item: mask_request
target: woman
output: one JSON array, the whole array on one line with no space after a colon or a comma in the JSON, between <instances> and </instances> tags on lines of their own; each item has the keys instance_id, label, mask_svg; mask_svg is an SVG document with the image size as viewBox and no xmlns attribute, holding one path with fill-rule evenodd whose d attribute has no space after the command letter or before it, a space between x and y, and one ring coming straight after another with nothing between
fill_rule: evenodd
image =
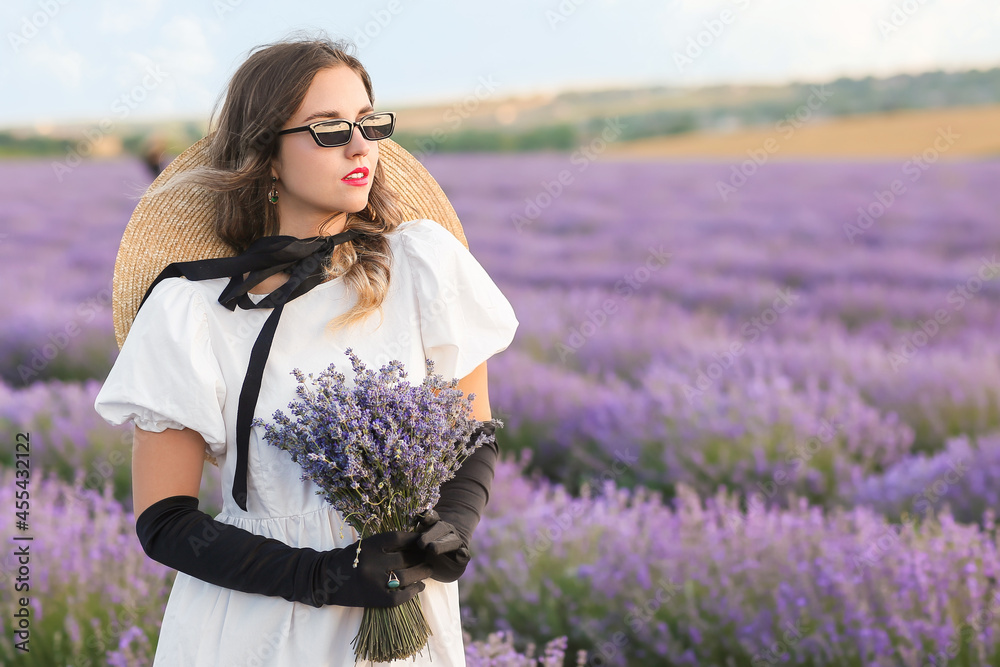
<instances>
[{"instance_id":1,"label":"woman","mask_svg":"<svg viewBox=\"0 0 1000 667\"><path fill-rule=\"evenodd\" d=\"M357 535L302 476L287 452L267 444L249 420L268 417L294 399L293 367L314 375L331 363L346 366L344 351L350 347L370 369L401 359L415 384L421 382L425 357L435 360L435 373L460 378L459 389L475 395L473 415L492 433L485 360L509 346L518 323L509 303L464 245L460 227L443 193L417 162L390 139L395 115L375 110L372 86L365 68L338 43L309 39L284 41L255 50L232 78L214 132L174 160L139 204L122 241L115 272L115 324L121 352L95 402L95 409L112 425L134 421L133 496L138 536L147 555L178 570L165 610L154 662L155 667L217 665L354 665L353 640L365 606L394 606L418 595L433 634L414 664L464 665L457 583L468 561L470 539L488 496L497 446L482 446L441 489L441 501L416 532L385 533L364 539L356 569ZM222 467L223 511L214 518L196 509L205 457Z\"/></svg>"}]
</instances>

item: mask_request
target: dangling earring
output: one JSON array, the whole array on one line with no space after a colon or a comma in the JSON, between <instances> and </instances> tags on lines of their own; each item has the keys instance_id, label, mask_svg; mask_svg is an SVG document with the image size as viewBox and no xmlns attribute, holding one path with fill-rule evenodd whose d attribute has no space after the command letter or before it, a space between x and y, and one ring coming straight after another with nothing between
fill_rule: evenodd
<instances>
[{"instance_id":1,"label":"dangling earring","mask_svg":"<svg viewBox=\"0 0 1000 667\"><path fill-rule=\"evenodd\" d=\"M277 186L273 184L277 181L276 177L272 176L272 188L268 196L270 203L275 204L278 202L279 196L276 187Z\"/></svg>"}]
</instances>

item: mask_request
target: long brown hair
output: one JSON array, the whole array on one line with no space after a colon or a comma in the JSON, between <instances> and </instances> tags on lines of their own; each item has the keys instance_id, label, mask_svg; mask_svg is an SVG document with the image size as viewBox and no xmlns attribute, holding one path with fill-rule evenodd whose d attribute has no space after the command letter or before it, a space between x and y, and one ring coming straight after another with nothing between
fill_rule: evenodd
<instances>
[{"instance_id":1,"label":"long brown hair","mask_svg":"<svg viewBox=\"0 0 1000 667\"><path fill-rule=\"evenodd\" d=\"M238 253L244 251L257 239L280 233L276 209L266 201L271 186L270 165L278 150L277 133L301 104L318 70L346 65L360 76L372 107L375 99L370 77L360 61L351 54L353 42L305 35L255 47L230 80L220 112L221 96L213 108L210 125L216 127L208 151L208 165L179 172L157 191L185 184L199 184L212 192L217 214L214 226L217 236ZM398 196L387 184L381 161L377 162L366 209L348 213L345 229L356 229L364 235L338 245L326 270L328 278L342 275L347 286L358 296L354 307L327 324L330 329L355 323L381 307L390 283L390 250L384 234L391 232L405 219ZM320 231L339 214L334 211L320 226Z\"/></svg>"}]
</instances>

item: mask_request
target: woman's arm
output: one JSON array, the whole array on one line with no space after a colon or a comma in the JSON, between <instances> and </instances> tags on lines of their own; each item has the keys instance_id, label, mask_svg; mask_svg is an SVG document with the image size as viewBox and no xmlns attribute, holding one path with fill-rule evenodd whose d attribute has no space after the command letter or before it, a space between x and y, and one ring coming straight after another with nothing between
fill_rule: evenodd
<instances>
[{"instance_id":1,"label":"woman's arm","mask_svg":"<svg viewBox=\"0 0 1000 667\"><path fill-rule=\"evenodd\" d=\"M158 433L134 427L132 465L133 504L135 517L140 516L144 510L157 501L177 495L199 496L204 466L206 443L198 431L188 428L181 430L170 428Z\"/></svg>"},{"instance_id":2,"label":"woman's arm","mask_svg":"<svg viewBox=\"0 0 1000 667\"><path fill-rule=\"evenodd\" d=\"M137 536L146 554L152 559L207 582L238 591L278 597L319 607L328 604L362 607L393 607L415 597L425 586L422 580L430 576L433 569L423 562L423 553L413 547L418 535L402 531L381 533L363 540L366 546L358 556L356 543L349 547L320 551L307 547L297 548L217 520L197 508L204 462L205 441L198 431L187 428L180 430L168 428L159 434L136 428L133 449L133 495ZM386 587L389 572L394 571L401 584L395 591Z\"/></svg>"},{"instance_id":3,"label":"woman's arm","mask_svg":"<svg viewBox=\"0 0 1000 667\"><path fill-rule=\"evenodd\" d=\"M484 362L459 381L457 388L462 391L464 395L475 394L473 401L473 411L472 416L479 421L487 421L492 419L488 393L487 362Z\"/></svg>"}]
</instances>

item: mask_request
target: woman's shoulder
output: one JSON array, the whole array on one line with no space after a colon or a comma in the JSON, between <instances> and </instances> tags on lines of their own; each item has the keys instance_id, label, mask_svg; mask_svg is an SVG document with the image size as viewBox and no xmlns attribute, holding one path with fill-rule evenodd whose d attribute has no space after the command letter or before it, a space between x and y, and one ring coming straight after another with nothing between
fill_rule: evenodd
<instances>
[{"instance_id":1,"label":"woman's shoulder","mask_svg":"<svg viewBox=\"0 0 1000 667\"><path fill-rule=\"evenodd\" d=\"M463 243L450 231L434 219L421 218L406 221L398 225L392 234L386 235L397 248L410 259L432 261L436 258L447 257L457 252L468 252Z\"/></svg>"},{"instance_id":2,"label":"woman's shoulder","mask_svg":"<svg viewBox=\"0 0 1000 667\"><path fill-rule=\"evenodd\" d=\"M229 279L223 278L195 281L182 277L169 277L163 279L154 286L140 307L140 312L144 310L155 311L160 314L168 314L174 312L188 312L195 311L203 313L208 312L208 305L225 285Z\"/></svg>"},{"instance_id":3,"label":"woman's shoulder","mask_svg":"<svg viewBox=\"0 0 1000 667\"><path fill-rule=\"evenodd\" d=\"M439 236L445 234L453 236L445 227L435 220L428 218L419 218L405 221L401 223L395 228L394 233L388 236L400 239L408 239L424 237Z\"/></svg>"}]
</instances>

